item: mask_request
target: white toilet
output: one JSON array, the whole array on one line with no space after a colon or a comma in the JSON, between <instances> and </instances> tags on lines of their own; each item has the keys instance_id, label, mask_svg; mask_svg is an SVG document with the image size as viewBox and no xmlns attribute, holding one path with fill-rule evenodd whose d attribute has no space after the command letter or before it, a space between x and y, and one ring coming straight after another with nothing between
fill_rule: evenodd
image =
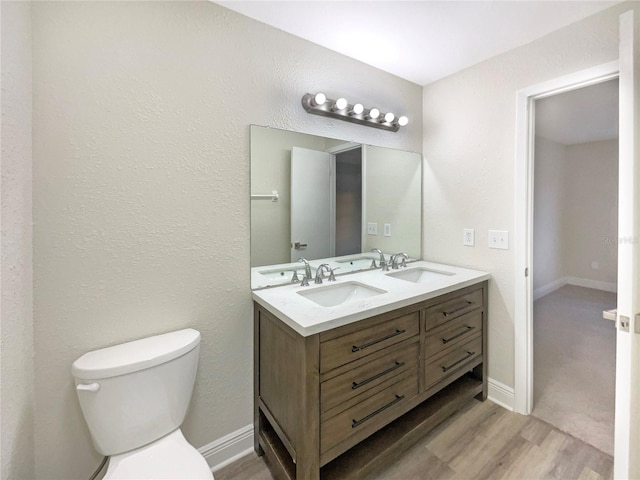
<instances>
[{"instance_id":1,"label":"white toilet","mask_svg":"<svg viewBox=\"0 0 640 480\"><path fill-rule=\"evenodd\" d=\"M111 457L104 478L114 480L126 479L211 480L213 476L205 459L183 436L180 427L185 417L194 385L198 361L200 333L192 329L185 329L105 348L87 353L73 363L72 370L81 407L97 452Z\"/></svg>"}]
</instances>

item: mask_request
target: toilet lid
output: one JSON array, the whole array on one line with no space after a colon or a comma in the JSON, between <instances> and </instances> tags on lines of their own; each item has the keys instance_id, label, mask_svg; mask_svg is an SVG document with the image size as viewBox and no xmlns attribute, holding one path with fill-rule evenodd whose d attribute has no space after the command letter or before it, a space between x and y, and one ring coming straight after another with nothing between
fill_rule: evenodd
<instances>
[{"instance_id":1,"label":"toilet lid","mask_svg":"<svg viewBox=\"0 0 640 480\"><path fill-rule=\"evenodd\" d=\"M103 479L119 480L213 480L213 475L204 457L192 446L186 440L179 429L151 444L133 451L110 457L109 466Z\"/></svg>"}]
</instances>

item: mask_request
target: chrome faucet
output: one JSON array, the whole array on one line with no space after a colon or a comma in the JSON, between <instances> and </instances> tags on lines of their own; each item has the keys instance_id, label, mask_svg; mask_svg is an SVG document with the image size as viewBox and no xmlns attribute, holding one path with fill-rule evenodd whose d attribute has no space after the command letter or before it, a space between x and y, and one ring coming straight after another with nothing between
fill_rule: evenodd
<instances>
[{"instance_id":1,"label":"chrome faucet","mask_svg":"<svg viewBox=\"0 0 640 480\"><path fill-rule=\"evenodd\" d=\"M381 267L383 271L387 271L388 269L387 263L384 256L383 252L379 249L375 248L371 250L371 252L378 253L380 256L380 260L379 262Z\"/></svg>"},{"instance_id":2,"label":"chrome faucet","mask_svg":"<svg viewBox=\"0 0 640 480\"><path fill-rule=\"evenodd\" d=\"M305 277L308 279L306 280L310 280L312 276L311 269L309 263L305 258L301 257L300 257L298 261L299 262L304 262L305 268Z\"/></svg>"},{"instance_id":3,"label":"chrome faucet","mask_svg":"<svg viewBox=\"0 0 640 480\"><path fill-rule=\"evenodd\" d=\"M400 266L405 267L406 267L406 260L410 257L405 253L401 252L391 256L390 263L391 263L392 269L398 269L399 267L399 263L398 259L401 258Z\"/></svg>"},{"instance_id":4,"label":"chrome faucet","mask_svg":"<svg viewBox=\"0 0 640 480\"><path fill-rule=\"evenodd\" d=\"M322 284L323 282L322 277L323 279L322 274L323 270L327 270L330 274L332 273L330 268L328 264L324 263L317 267L315 280L315 284Z\"/></svg>"}]
</instances>

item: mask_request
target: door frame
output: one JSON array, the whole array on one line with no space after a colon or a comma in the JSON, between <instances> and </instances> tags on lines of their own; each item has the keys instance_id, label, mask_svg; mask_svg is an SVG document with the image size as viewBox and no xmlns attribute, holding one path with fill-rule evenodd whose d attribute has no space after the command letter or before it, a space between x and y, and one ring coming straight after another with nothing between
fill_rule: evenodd
<instances>
[{"instance_id":1,"label":"door frame","mask_svg":"<svg viewBox=\"0 0 640 480\"><path fill-rule=\"evenodd\" d=\"M514 327L514 411L529 416L533 407L533 289L532 278L533 256L533 195L535 100L574 90L618 78L620 61L616 60L544 82L519 90L516 94L516 139L514 205L515 306Z\"/></svg>"}]
</instances>

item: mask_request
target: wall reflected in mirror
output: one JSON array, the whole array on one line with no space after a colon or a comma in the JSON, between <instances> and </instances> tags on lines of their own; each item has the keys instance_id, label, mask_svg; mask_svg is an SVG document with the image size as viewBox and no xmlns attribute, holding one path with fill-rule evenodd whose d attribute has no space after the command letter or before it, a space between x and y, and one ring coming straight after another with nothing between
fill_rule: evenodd
<instances>
[{"instance_id":1,"label":"wall reflected in mirror","mask_svg":"<svg viewBox=\"0 0 640 480\"><path fill-rule=\"evenodd\" d=\"M371 267L380 256L370 251L375 248L384 252L386 257L394 253L405 252L413 259L421 258L421 154L355 143L342 140L252 125L251 130L251 245L252 289L301 280L305 266L297 260L302 257L310 261L312 269L321 263L329 263L340 274Z\"/></svg>"}]
</instances>

